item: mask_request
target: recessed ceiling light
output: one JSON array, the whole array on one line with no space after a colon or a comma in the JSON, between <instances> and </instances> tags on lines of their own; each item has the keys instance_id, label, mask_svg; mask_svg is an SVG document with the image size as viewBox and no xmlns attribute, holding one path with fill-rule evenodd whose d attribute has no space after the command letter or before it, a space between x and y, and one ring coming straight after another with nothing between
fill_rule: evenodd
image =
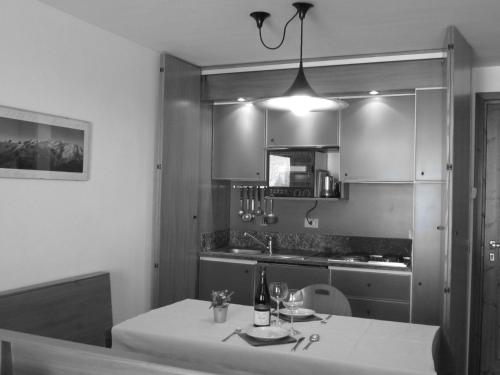
<instances>
[{"instance_id":1,"label":"recessed ceiling light","mask_svg":"<svg viewBox=\"0 0 500 375\"><path fill-rule=\"evenodd\" d=\"M244 102L247 100L245 98L241 97L237 98L237 101L240 102Z\"/></svg>"},{"instance_id":2,"label":"recessed ceiling light","mask_svg":"<svg viewBox=\"0 0 500 375\"><path fill-rule=\"evenodd\" d=\"M371 95L378 95L379 93L379 92L375 90L372 90L368 93Z\"/></svg>"}]
</instances>

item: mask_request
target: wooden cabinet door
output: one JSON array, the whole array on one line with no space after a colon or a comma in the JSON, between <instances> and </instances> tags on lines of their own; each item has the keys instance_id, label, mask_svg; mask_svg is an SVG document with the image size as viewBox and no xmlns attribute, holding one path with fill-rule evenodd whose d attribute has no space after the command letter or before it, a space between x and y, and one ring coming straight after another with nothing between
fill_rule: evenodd
<instances>
[{"instance_id":1,"label":"wooden cabinet door","mask_svg":"<svg viewBox=\"0 0 500 375\"><path fill-rule=\"evenodd\" d=\"M338 122L339 112L335 111L311 112L303 116L298 116L288 111L278 111L268 110L267 129L267 146L304 147L335 146L339 146L339 129Z\"/></svg>"},{"instance_id":2,"label":"wooden cabinet door","mask_svg":"<svg viewBox=\"0 0 500 375\"><path fill-rule=\"evenodd\" d=\"M266 266L266 276L268 282L277 281L285 281L290 289L301 289L309 285L316 284L329 284L329 270L325 267L304 266L272 263L259 263L260 266Z\"/></svg>"},{"instance_id":3,"label":"wooden cabinet door","mask_svg":"<svg viewBox=\"0 0 500 375\"><path fill-rule=\"evenodd\" d=\"M365 269L345 269L336 268L332 270L331 281L332 279L332 285L342 291L346 296L353 297L406 301L410 301L410 275L408 272L388 271Z\"/></svg>"},{"instance_id":4,"label":"wooden cabinet door","mask_svg":"<svg viewBox=\"0 0 500 375\"><path fill-rule=\"evenodd\" d=\"M413 181L414 175L414 161L415 97L411 95L398 96L378 97L346 100L350 106L340 112L340 132L341 136L340 157L341 178L346 182L370 182Z\"/></svg>"},{"instance_id":5,"label":"wooden cabinet door","mask_svg":"<svg viewBox=\"0 0 500 375\"><path fill-rule=\"evenodd\" d=\"M412 259L413 283L412 323L439 325L441 321L441 317L443 294L443 277L442 273L443 267L441 245L444 240L444 231L438 229L442 224L442 203L441 199L445 185L433 183L420 183L415 185L413 254Z\"/></svg>"},{"instance_id":6,"label":"wooden cabinet door","mask_svg":"<svg viewBox=\"0 0 500 375\"><path fill-rule=\"evenodd\" d=\"M212 179L219 179L259 181L265 179L265 162L266 158L265 147L265 111L249 103L243 104L215 105L213 109L213 152Z\"/></svg>"},{"instance_id":7,"label":"wooden cabinet door","mask_svg":"<svg viewBox=\"0 0 500 375\"><path fill-rule=\"evenodd\" d=\"M350 298L349 299L353 316L356 317L396 321L405 322L409 322L409 311L410 313L409 303L404 302L400 302L380 300L374 300Z\"/></svg>"},{"instance_id":8,"label":"wooden cabinet door","mask_svg":"<svg viewBox=\"0 0 500 375\"><path fill-rule=\"evenodd\" d=\"M426 181L439 181L443 180L446 166L445 155L446 106L446 89L416 89L416 124L415 155L415 179Z\"/></svg>"},{"instance_id":9,"label":"wooden cabinet door","mask_svg":"<svg viewBox=\"0 0 500 375\"><path fill-rule=\"evenodd\" d=\"M201 258L199 269L199 289L198 298L209 301L211 298L211 291L216 290L227 290L235 292L230 299L232 303L247 305L253 305L255 261L250 261L216 258Z\"/></svg>"}]
</instances>

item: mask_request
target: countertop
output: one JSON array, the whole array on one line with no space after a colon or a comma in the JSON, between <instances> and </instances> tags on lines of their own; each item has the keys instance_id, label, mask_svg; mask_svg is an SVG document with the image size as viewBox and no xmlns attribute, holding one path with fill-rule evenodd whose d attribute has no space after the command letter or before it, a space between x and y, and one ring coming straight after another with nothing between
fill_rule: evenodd
<instances>
[{"instance_id":1,"label":"countertop","mask_svg":"<svg viewBox=\"0 0 500 375\"><path fill-rule=\"evenodd\" d=\"M313 266L326 267L333 266L366 269L374 269L407 272L411 272L411 267L396 267L380 265L375 265L367 262L360 264L357 262L332 262L328 260L333 256L325 252L305 250L286 250L278 249L273 251L273 255L269 255L266 251L258 254L235 254L230 251L231 247L224 247L222 248L199 252L200 257L224 258L244 260L252 260L258 262Z\"/></svg>"}]
</instances>

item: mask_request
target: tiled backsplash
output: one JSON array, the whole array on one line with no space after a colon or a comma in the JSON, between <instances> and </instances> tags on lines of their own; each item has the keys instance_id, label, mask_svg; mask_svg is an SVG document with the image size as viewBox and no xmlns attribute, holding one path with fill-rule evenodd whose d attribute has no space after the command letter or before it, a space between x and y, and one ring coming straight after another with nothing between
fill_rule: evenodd
<instances>
[{"instance_id":1,"label":"tiled backsplash","mask_svg":"<svg viewBox=\"0 0 500 375\"><path fill-rule=\"evenodd\" d=\"M348 236L344 236L324 234L302 233L293 233L250 231L248 232L265 243L265 236L270 234L273 238L274 249L279 250L298 250L316 252L321 252L327 254L344 254L359 253L388 255L411 256L412 243L412 239ZM201 236L201 251L208 251L227 246L249 248L258 248L263 247L248 237L244 237L242 231L230 230L224 230L210 233L203 233Z\"/></svg>"}]
</instances>

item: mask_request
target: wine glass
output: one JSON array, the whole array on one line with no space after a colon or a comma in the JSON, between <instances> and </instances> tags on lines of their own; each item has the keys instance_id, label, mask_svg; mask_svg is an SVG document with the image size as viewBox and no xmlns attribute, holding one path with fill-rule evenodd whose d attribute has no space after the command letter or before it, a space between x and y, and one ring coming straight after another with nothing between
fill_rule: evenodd
<instances>
[{"instance_id":1,"label":"wine glass","mask_svg":"<svg viewBox=\"0 0 500 375\"><path fill-rule=\"evenodd\" d=\"M293 289L289 289L288 294L284 299L283 302L285 306L289 308L291 317L291 327L290 332L292 336L297 334L301 332L294 329L293 325L294 321L293 319L295 311L296 308L302 306L303 304L303 294L301 290Z\"/></svg>"},{"instance_id":2,"label":"wine glass","mask_svg":"<svg viewBox=\"0 0 500 375\"><path fill-rule=\"evenodd\" d=\"M275 325L280 325L279 312L279 305L281 301L285 298L288 293L288 287L286 283L282 282L271 282L269 285L269 289L271 298L276 301L276 312L277 316L276 320Z\"/></svg>"}]
</instances>

